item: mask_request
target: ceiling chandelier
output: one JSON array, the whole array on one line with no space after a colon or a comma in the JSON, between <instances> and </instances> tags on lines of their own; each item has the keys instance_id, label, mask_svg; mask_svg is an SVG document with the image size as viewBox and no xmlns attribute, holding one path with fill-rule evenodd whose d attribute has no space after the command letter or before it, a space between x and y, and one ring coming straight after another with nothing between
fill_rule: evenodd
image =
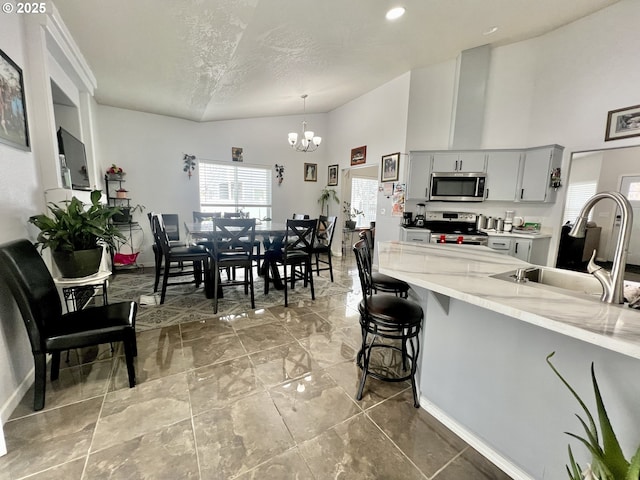
<instances>
[{"instance_id":1,"label":"ceiling chandelier","mask_svg":"<svg viewBox=\"0 0 640 480\"><path fill-rule=\"evenodd\" d=\"M302 134L299 142L298 139L298 134L294 132L288 133L288 141L291 147L297 151L302 152L312 152L316 150L322 141L321 137L315 135L314 131L307 130L306 115L306 99L309 95L305 94L301 96L304 103L304 113L302 125Z\"/></svg>"}]
</instances>

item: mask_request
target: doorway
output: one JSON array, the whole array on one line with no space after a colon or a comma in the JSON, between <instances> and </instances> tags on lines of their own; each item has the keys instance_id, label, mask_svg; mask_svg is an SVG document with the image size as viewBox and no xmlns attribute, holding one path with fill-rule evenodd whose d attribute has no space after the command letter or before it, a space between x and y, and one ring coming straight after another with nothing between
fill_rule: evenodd
<instances>
[{"instance_id":1,"label":"doorway","mask_svg":"<svg viewBox=\"0 0 640 480\"><path fill-rule=\"evenodd\" d=\"M627 256L627 264L631 264L636 266L640 266L640 175L632 175L628 176L622 176L620 184L620 192L628 199L632 206L633 218L630 241ZM620 225L620 214L617 210L615 220L615 225L612 234L612 238L611 245L615 245L615 240L617 236Z\"/></svg>"}]
</instances>

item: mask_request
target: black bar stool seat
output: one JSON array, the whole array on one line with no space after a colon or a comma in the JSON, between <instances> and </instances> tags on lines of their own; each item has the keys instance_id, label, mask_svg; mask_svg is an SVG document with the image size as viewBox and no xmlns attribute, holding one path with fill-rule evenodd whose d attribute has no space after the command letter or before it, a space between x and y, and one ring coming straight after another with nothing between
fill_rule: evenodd
<instances>
[{"instance_id":1,"label":"black bar stool seat","mask_svg":"<svg viewBox=\"0 0 640 480\"><path fill-rule=\"evenodd\" d=\"M420 347L419 335L424 315L421 306L410 300L396 296L386 295L373 295L374 289L372 280L371 263L366 241L363 239L356 243L353 248L357 262L363 297L359 305L360 321L362 336L362 344L357 356L357 364L363 370L356 398L361 401L367 376L389 382L400 382L411 380L415 408L420 407L415 379ZM389 352L400 352L401 366L387 361L381 365L374 353L381 353L383 359L389 359L383 354Z\"/></svg>"}]
</instances>

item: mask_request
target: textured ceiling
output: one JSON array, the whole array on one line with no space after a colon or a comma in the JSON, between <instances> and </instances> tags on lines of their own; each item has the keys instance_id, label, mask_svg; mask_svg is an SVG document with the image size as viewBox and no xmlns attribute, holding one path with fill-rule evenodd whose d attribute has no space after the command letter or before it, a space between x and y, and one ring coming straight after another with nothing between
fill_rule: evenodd
<instances>
[{"instance_id":1,"label":"textured ceiling","mask_svg":"<svg viewBox=\"0 0 640 480\"><path fill-rule=\"evenodd\" d=\"M96 100L101 104L201 121L298 114L302 113L301 94L308 93L307 113L328 112L410 70L457 57L461 51L488 43L497 46L537 36L612 4L618 0L374 0L53 0L61 16L97 78ZM404 17L391 23L384 19L385 10L398 4L405 6L407 11ZM490 37L482 34L493 25L500 29Z\"/></svg>"}]
</instances>

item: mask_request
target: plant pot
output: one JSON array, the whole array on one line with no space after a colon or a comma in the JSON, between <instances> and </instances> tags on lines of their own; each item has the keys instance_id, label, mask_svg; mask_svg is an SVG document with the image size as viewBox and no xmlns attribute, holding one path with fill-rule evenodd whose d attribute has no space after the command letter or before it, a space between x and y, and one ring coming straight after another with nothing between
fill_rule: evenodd
<instances>
[{"instance_id":1,"label":"plant pot","mask_svg":"<svg viewBox=\"0 0 640 480\"><path fill-rule=\"evenodd\" d=\"M345 220L345 228L352 230L354 230L356 227L356 221L351 220L347 220L346 222Z\"/></svg>"},{"instance_id":2,"label":"plant pot","mask_svg":"<svg viewBox=\"0 0 640 480\"><path fill-rule=\"evenodd\" d=\"M116 191L116 198L121 199L126 199L127 197L127 191Z\"/></svg>"},{"instance_id":3,"label":"plant pot","mask_svg":"<svg viewBox=\"0 0 640 480\"><path fill-rule=\"evenodd\" d=\"M123 175L121 174L108 174L107 177L108 180L115 181L119 181L123 180Z\"/></svg>"},{"instance_id":4,"label":"plant pot","mask_svg":"<svg viewBox=\"0 0 640 480\"><path fill-rule=\"evenodd\" d=\"M131 215L130 208L124 207L125 208L121 208L122 213L118 214L114 214L112 218L114 223L130 223L131 221Z\"/></svg>"},{"instance_id":5,"label":"plant pot","mask_svg":"<svg viewBox=\"0 0 640 480\"><path fill-rule=\"evenodd\" d=\"M102 257L102 246L94 249L73 251L74 252L60 251L52 251L52 257L63 278L77 278L89 276L98 273Z\"/></svg>"}]
</instances>

